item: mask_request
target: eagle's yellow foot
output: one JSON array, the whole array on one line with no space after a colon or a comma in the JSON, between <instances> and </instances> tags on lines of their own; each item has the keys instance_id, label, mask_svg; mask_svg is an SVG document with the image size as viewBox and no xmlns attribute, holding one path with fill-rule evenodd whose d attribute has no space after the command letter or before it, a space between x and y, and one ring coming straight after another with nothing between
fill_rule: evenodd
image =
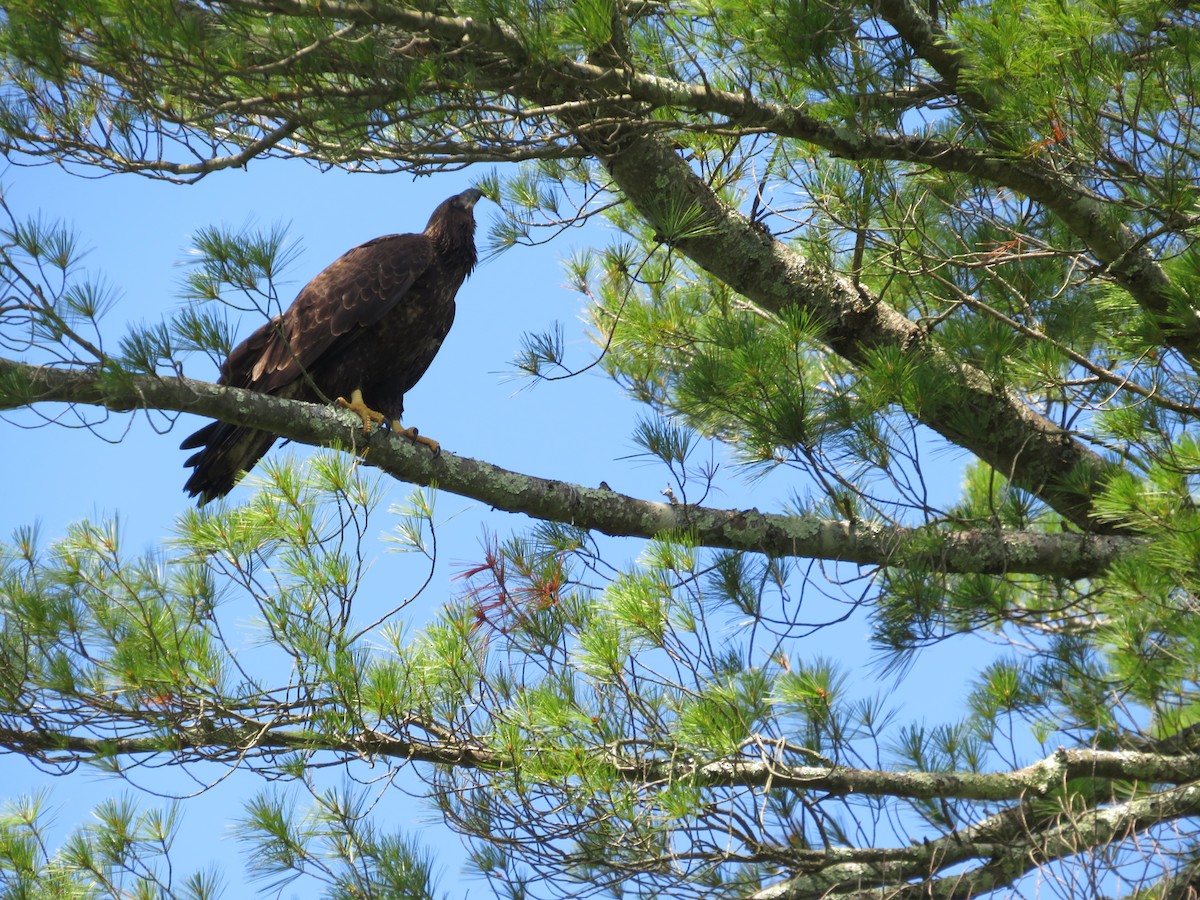
<instances>
[{"instance_id":1,"label":"eagle's yellow foot","mask_svg":"<svg viewBox=\"0 0 1200 900\"><path fill-rule=\"evenodd\" d=\"M429 447L433 455L436 456L440 454L440 444L436 441L427 437L420 435L415 427L403 428L398 420L392 421L392 428L394 432L407 438L415 442Z\"/></svg>"},{"instance_id":2,"label":"eagle's yellow foot","mask_svg":"<svg viewBox=\"0 0 1200 900\"><path fill-rule=\"evenodd\" d=\"M364 433L370 434L375 427L385 421L385 415L368 407L363 400L361 390L355 389L352 393L349 401L342 397L336 398L337 403L359 415L362 421Z\"/></svg>"}]
</instances>

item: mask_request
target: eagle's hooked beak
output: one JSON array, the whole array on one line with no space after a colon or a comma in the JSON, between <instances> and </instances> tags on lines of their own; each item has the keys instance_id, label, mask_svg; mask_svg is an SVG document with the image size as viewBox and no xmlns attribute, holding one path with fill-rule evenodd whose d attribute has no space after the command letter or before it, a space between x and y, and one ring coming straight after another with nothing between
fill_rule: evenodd
<instances>
[{"instance_id":1,"label":"eagle's hooked beak","mask_svg":"<svg viewBox=\"0 0 1200 900\"><path fill-rule=\"evenodd\" d=\"M484 195L481 190L474 188L469 188L458 195L457 200L457 204L466 209L470 210Z\"/></svg>"}]
</instances>

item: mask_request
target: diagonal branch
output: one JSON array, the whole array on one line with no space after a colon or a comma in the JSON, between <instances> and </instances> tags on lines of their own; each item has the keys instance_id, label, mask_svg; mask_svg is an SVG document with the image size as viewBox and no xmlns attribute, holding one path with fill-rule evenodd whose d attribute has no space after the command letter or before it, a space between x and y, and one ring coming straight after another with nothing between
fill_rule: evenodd
<instances>
[{"instance_id":1,"label":"diagonal branch","mask_svg":"<svg viewBox=\"0 0 1200 900\"><path fill-rule=\"evenodd\" d=\"M746 217L722 202L660 135L645 135L628 128L615 140L598 141L583 134L580 141L603 161L619 187L649 223L665 227L662 210L694 210L702 225L671 244L719 279L768 310L779 311L790 305L800 305L826 324L825 338L831 348L856 366L866 363L872 353L886 348L938 377L947 390L929 395L908 411L941 435L978 456L1021 487L1034 493L1080 528L1104 530L1092 517L1092 499L1114 468L1056 424L1025 406L1018 398L993 384L981 370L951 357L925 340L922 330L901 313L846 278L808 260L756 229Z\"/></svg>"},{"instance_id":2,"label":"diagonal branch","mask_svg":"<svg viewBox=\"0 0 1200 900\"><path fill-rule=\"evenodd\" d=\"M804 259L757 230L741 215L724 204L674 151L666 137L647 133L635 126L605 128L602 136L593 126L595 117L565 114L562 119L575 128L580 144L603 161L621 189L647 221L669 233L663 210L698 209L706 226L696 234L674 240L671 244L734 289L774 312L790 304L802 304L827 324L827 339L832 349L854 364L862 365L876 349L896 350L954 388L909 409L918 419L954 443L967 448L1023 488L1035 493L1076 525L1087 530L1106 530L1092 515L1092 500L1113 467L1058 426L989 381L985 374L929 345L917 325L852 282ZM1062 185L1033 166L1021 166L959 147L900 138L877 139L815 121L800 109L786 110L706 86L692 86L619 68L567 60L545 63L527 59L518 35L505 27L407 10L333 1L325 13L380 19L396 26L426 32L440 40L474 43L503 57L494 65L507 86L544 105L591 96L627 112L629 105L676 106L740 116L739 121L802 137L848 156L886 155L888 141L904 157L949 167L964 166L980 177L1004 176L1016 187L1048 204L1063 196ZM1073 194L1056 206L1060 215L1114 266L1112 274L1152 290L1145 300L1165 312L1165 276L1142 247L1130 258L1137 244L1132 235L1107 234L1093 201ZM266 0L272 8L305 14L298 0Z\"/></svg>"},{"instance_id":3,"label":"diagonal branch","mask_svg":"<svg viewBox=\"0 0 1200 900\"><path fill-rule=\"evenodd\" d=\"M1147 828L1200 813L1200 786L1190 783L1156 792L1143 792L1125 801L1072 813L1065 809L1036 816L1025 801L970 827L914 848L910 857L879 862L860 860L846 863L835 858L831 864L798 874L753 894L753 900L813 900L833 894L847 900L926 900L936 898L967 900L1015 883L1022 876L1045 865L1130 839ZM932 874L970 859L985 860L978 867L934 878Z\"/></svg>"}]
</instances>

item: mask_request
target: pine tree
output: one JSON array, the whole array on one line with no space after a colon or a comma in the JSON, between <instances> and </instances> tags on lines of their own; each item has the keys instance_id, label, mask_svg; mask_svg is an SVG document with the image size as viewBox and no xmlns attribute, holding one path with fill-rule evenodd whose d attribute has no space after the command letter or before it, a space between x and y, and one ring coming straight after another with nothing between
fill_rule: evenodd
<instances>
[{"instance_id":1,"label":"pine tree","mask_svg":"<svg viewBox=\"0 0 1200 900\"><path fill-rule=\"evenodd\" d=\"M116 335L101 320L115 296L81 275L70 229L8 210L0 250L0 408L188 411L272 430L298 443L351 447L266 466L258 489L240 502L185 513L159 554L129 555L113 523L83 521L50 543L22 528L0 548L0 745L55 769L227 766L262 775L262 790L229 818L268 889L304 876L333 897L431 896L439 888L418 836L380 823L402 769L413 773L500 896L840 897L1191 896L1200 891L1196 592L1200 584L1199 439L1187 429L1200 409L1200 145L1195 134L1200 18L1182 2L827 3L820 0L456 0L436 5L340 0L16 0L0 21L0 143L10 159L189 183L269 156L353 170L424 174L470 167L503 214L490 249L517 253L578 221L606 221L614 238L566 261L596 344L588 359L572 357L555 331L530 335L516 366L537 381L599 365L646 410L634 440L674 481L668 502L538 477L375 435L360 466L361 442L345 413L216 386L186 375L230 346L229 304L270 308L290 247L280 232L201 234L182 311ZM42 797L13 797L0 824L0 881L7 896L216 896L221 878L189 867L171 843L179 813L119 797L54 846ZM401 629L398 609L364 617L352 606L377 542L373 525L393 478L416 486L392 539L425 553L435 520L429 485L535 521L488 542L433 621ZM996 643L967 677L967 703L934 724L905 714L903 671L936 643ZM825 630L848 615L870 630L875 667L847 666L820 650ZM771 477L788 489L768 512L720 505L722 481ZM970 457L956 498L931 501L929 486L952 449ZM247 607L262 653L240 654ZM899 679L893 696L870 690L880 670Z\"/></svg>"}]
</instances>

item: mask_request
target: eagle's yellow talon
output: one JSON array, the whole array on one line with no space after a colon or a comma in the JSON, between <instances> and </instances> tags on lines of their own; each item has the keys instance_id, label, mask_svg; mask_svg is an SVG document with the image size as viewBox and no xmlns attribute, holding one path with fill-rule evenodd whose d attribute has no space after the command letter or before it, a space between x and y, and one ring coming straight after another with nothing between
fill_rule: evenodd
<instances>
[{"instance_id":1,"label":"eagle's yellow talon","mask_svg":"<svg viewBox=\"0 0 1200 900\"><path fill-rule=\"evenodd\" d=\"M363 399L361 390L355 389L352 393L349 401L342 397L337 397L336 400L339 405L356 413L361 419L364 433L369 435L373 431L374 427L384 422L386 418L383 414L368 407Z\"/></svg>"},{"instance_id":2,"label":"eagle's yellow talon","mask_svg":"<svg viewBox=\"0 0 1200 900\"><path fill-rule=\"evenodd\" d=\"M427 446L431 451L434 456L440 455L440 444L436 441L419 434L417 428L413 427L403 428L398 420L392 421L392 428L397 434L402 435L415 442Z\"/></svg>"}]
</instances>

